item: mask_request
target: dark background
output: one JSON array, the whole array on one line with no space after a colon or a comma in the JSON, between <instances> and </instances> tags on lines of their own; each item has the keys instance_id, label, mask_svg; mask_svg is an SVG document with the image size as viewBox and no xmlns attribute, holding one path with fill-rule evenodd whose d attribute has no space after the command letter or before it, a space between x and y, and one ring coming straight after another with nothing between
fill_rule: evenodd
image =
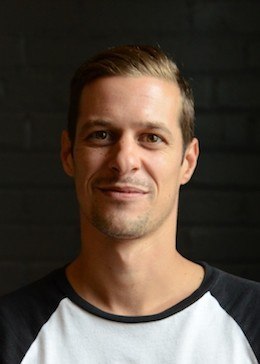
<instances>
[{"instance_id":1,"label":"dark background","mask_svg":"<svg viewBox=\"0 0 260 364\"><path fill-rule=\"evenodd\" d=\"M259 226L260 186L259 176L260 128L259 112L260 56L260 2L251 0L219 1L187 0L178 1L168 0L102 0L48 0L26 1L0 0L0 240L0 294L5 293L31 281L72 259L79 247L79 234L77 209L71 182L63 173L59 159L60 132L66 124L66 115L69 81L76 67L92 54L110 46L128 43L158 44L173 57L193 86L196 102L197 122L196 131L201 143L201 155L198 168L192 181L181 193L178 247L189 258L203 260L236 274L256 280L260 280L259 256L260 230Z\"/></svg>"}]
</instances>

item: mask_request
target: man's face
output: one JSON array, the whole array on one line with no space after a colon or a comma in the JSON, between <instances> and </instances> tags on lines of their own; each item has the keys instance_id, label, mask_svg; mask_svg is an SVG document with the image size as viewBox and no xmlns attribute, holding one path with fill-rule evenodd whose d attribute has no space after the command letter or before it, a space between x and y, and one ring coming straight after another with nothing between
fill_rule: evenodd
<instances>
[{"instance_id":1,"label":"man's face","mask_svg":"<svg viewBox=\"0 0 260 364\"><path fill-rule=\"evenodd\" d=\"M147 76L137 77L125 77L118 76L97 79L83 88L79 108L79 115L74 146L72 155L67 134L63 134L62 158L65 171L70 175L74 177L80 209L80 213L85 225L95 229L109 237L123 239L132 239L146 236L160 229L174 225L177 210L179 189L180 185L187 182L195 167L197 156L197 144L195 139L188 148L183 159L183 143L180 126L178 121L181 110L181 98L179 88L174 83Z\"/></svg>"}]
</instances>

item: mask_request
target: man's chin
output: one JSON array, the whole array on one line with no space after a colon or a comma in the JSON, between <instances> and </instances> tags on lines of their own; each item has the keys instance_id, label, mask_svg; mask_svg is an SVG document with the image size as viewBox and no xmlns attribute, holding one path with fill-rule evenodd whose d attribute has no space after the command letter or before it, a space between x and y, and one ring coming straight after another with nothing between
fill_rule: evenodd
<instances>
[{"instance_id":1,"label":"man's chin","mask_svg":"<svg viewBox=\"0 0 260 364\"><path fill-rule=\"evenodd\" d=\"M142 218L142 220L135 220L137 219L132 220L126 217L120 221L113 221L113 219L107 219L95 217L92 221L93 226L100 232L108 237L115 239L126 240L131 240L140 238L146 234L147 226L147 219Z\"/></svg>"}]
</instances>

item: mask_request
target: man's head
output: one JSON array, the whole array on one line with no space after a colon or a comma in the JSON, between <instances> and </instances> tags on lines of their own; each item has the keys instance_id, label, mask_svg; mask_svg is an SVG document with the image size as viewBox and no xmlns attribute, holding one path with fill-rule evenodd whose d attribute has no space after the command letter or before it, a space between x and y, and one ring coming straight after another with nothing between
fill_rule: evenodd
<instances>
[{"instance_id":1,"label":"man's head","mask_svg":"<svg viewBox=\"0 0 260 364\"><path fill-rule=\"evenodd\" d=\"M71 85L70 100L68 116L68 131L70 139L73 145L75 137L78 117L79 102L84 86L99 78L113 76L124 76L132 77L149 76L173 82L178 85L181 93L182 101L182 109L180 114L179 121L182 133L184 149L192 140L194 136L194 106L192 92L188 84L181 75L175 63L164 54L160 49L149 46L142 46L131 45L115 47L98 54L89 60L82 64L76 72L72 80Z\"/></svg>"},{"instance_id":2,"label":"man's head","mask_svg":"<svg viewBox=\"0 0 260 364\"><path fill-rule=\"evenodd\" d=\"M193 136L193 104L190 90L180 76L176 65L159 50L149 47L140 47L128 46L113 49L93 58L78 70L72 82L72 88L68 131L63 131L61 156L65 173L74 178L79 205L83 230L94 236L98 232L110 238L123 239L135 239L167 231L169 235L173 234L176 226L176 222L179 190L180 186L188 182L195 168L198 155L198 141Z\"/></svg>"}]
</instances>

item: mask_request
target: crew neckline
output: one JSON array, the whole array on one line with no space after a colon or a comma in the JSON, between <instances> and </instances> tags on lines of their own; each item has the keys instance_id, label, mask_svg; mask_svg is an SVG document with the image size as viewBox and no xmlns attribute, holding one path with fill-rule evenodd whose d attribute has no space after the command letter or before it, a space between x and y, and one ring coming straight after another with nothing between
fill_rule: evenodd
<instances>
[{"instance_id":1,"label":"crew neckline","mask_svg":"<svg viewBox=\"0 0 260 364\"><path fill-rule=\"evenodd\" d=\"M104 311L93 305L78 295L69 282L66 276L65 270L67 265L56 272L56 282L67 298L84 310L98 317L112 321L124 323L142 323L156 321L164 319L177 313L183 310L188 307L194 303L204 295L209 289L214 281L214 274L215 270L211 266L204 262L197 262L204 268L205 274L203 280L197 290L196 290L189 296L178 303L161 312L155 314L140 316L129 316L119 315L111 313Z\"/></svg>"}]
</instances>

